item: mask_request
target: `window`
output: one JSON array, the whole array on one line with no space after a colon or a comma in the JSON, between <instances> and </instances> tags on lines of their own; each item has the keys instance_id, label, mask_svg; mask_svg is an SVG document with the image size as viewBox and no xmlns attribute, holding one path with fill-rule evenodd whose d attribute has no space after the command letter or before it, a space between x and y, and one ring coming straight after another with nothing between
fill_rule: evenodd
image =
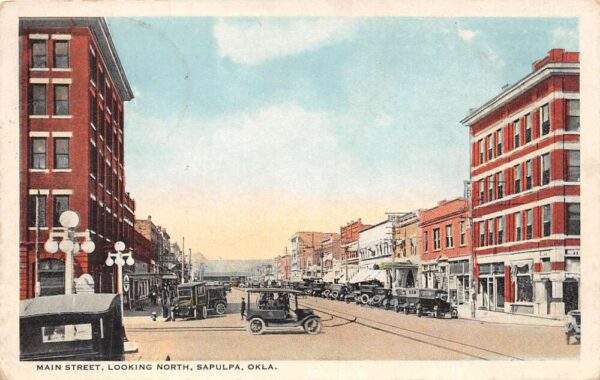
<instances>
[{"instance_id":1,"label":"window","mask_svg":"<svg viewBox=\"0 0 600 380\"><path fill-rule=\"evenodd\" d=\"M69 158L70 154L69 149L70 138L55 138L54 143L54 169L68 169L70 166Z\"/></svg>"},{"instance_id":2,"label":"window","mask_svg":"<svg viewBox=\"0 0 600 380\"><path fill-rule=\"evenodd\" d=\"M105 172L106 178L106 190L109 192L111 192L112 180L112 171L110 166L109 165L106 169L106 174Z\"/></svg>"},{"instance_id":3,"label":"window","mask_svg":"<svg viewBox=\"0 0 600 380\"><path fill-rule=\"evenodd\" d=\"M445 230L446 228L446 248L452 248L453 246L453 236L452 225L446 225Z\"/></svg>"},{"instance_id":4,"label":"window","mask_svg":"<svg viewBox=\"0 0 600 380\"><path fill-rule=\"evenodd\" d=\"M47 169L47 138L32 138L31 159L32 169Z\"/></svg>"},{"instance_id":5,"label":"window","mask_svg":"<svg viewBox=\"0 0 600 380\"><path fill-rule=\"evenodd\" d=\"M485 221L481 221L480 224L480 246L482 247L486 245L486 223Z\"/></svg>"},{"instance_id":6,"label":"window","mask_svg":"<svg viewBox=\"0 0 600 380\"><path fill-rule=\"evenodd\" d=\"M424 249L426 253L428 250L428 231L425 231L424 234Z\"/></svg>"},{"instance_id":7,"label":"window","mask_svg":"<svg viewBox=\"0 0 600 380\"><path fill-rule=\"evenodd\" d=\"M106 99L106 94L105 87L106 89L105 82L105 76L103 71L100 71L99 76L99 82L97 85L99 90L102 95L103 98Z\"/></svg>"},{"instance_id":8,"label":"window","mask_svg":"<svg viewBox=\"0 0 600 380\"><path fill-rule=\"evenodd\" d=\"M494 233L495 230L494 225L494 219L489 219L487 223L488 223L488 225L487 229L489 237L488 240L488 245L494 245L495 240Z\"/></svg>"},{"instance_id":9,"label":"window","mask_svg":"<svg viewBox=\"0 0 600 380\"><path fill-rule=\"evenodd\" d=\"M519 241L522 240L522 212L517 212L515 215L515 241Z\"/></svg>"},{"instance_id":10,"label":"window","mask_svg":"<svg viewBox=\"0 0 600 380\"><path fill-rule=\"evenodd\" d=\"M504 216L503 216L496 218L498 231L497 238L497 244L502 244L504 241Z\"/></svg>"},{"instance_id":11,"label":"window","mask_svg":"<svg viewBox=\"0 0 600 380\"><path fill-rule=\"evenodd\" d=\"M532 160L528 160L527 162L526 160L526 190L530 189L532 188L533 170L533 164Z\"/></svg>"},{"instance_id":12,"label":"window","mask_svg":"<svg viewBox=\"0 0 600 380\"><path fill-rule=\"evenodd\" d=\"M107 148L111 150L112 152L113 148L113 137L112 128L110 123L111 122L107 123L105 133L106 131L105 139Z\"/></svg>"},{"instance_id":13,"label":"window","mask_svg":"<svg viewBox=\"0 0 600 380\"><path fill-rule=\"evenodd\" d=\"M541 262L542 272L551 272L551 263L550 258L546 257L545 258L541 258Z\"/></svg>"},{"instance_id":14,"label":"window","mask_svg":"<svg viewBox=\"0 0 600 380\"><path fill-rule=\"evenodd\" d=\"M489 176L488 179L488 201L493 201L494 197L494 178L493 176Z\"/></svg>"},{"instance_id":15,"label":"window","mask_svg":"<svg viewBox=\"0 0 600 380\"><path fill-rule=\"evenodd\" d=\"M96 230L97 222L97 217L98 207L96 201L90 199L90 205L89 224L89 228L91 229Z\"/></svg>"},{"instance_id":16,"label":"window","mask_svg":"<svg viewBox=\"0 0 600 380\"><path fill-rule=\"evenodd\" d=\"M29 212L28 214L29 226L34 227L38 226L41 227L47 227L46 207L46 203L47 197L44 195L30 195L28 199L29 199ZM37 211L37 217L36 214L36 209Z\"/></svg>"},{"instance_id":17,"label":"window","mask_svg":"<svg viewBox=\"0 0 600 380\"><path fill-rule=\"evenodd\" d=\"M571 273L575 272L576 273L580 273L580 258L578 257L565 257L565 271Z\"/></svg>"},{"instance_id":18,"label":"window","mask_svg":"<svg viewBox=\"0 0 600 380\"><path fill-rule=\"evenodd\" d=\"M526 211L527 219L526 240L529 240L533 238L533 211L534 210L530 209Z\"/></svg>"},{"instance_id":19,"label":"window","mask_svg":"<svg viewBox=\"0 0 600 380\"><path fill-rule=\"evenodd\" d=\"M54 68L69 68L69 41L55 41L54 46Z\"/></svg>"},{"instance_id":20,"label":"window","mask_svg":"<svg viewBox=\"0 0 600 380\"><path fill-rule=\"evenodd\" d=\"M69 115L70 110L69 109L69 85L55 85L54 90L55 88L55 106L54 111L56 115Z\"/></svg>"},{"instance_id":21,"label":"window","mask_svg":"<svg viewBox=\"0 0 600 380\"><path fill-rule=\"evenodd\" d=\"M98 106L96 98L90 95L89 98L90 118L90 123L97 127L98 124Z\"/></svg>"},{"instance_id":22,"label":"window","mask_svg":"<svg viewBox=\"0 0 600 380\"><path fill-rule=\"evenodd\" d=\"M546 135L551 132L550 131L550 121L549 104L545 104L541 109L541 133L542 135Z\"/></svg>"},{"instance_id":23,"label":"window","mask_svg":"<svg viewBox=\"0 0 600 380\"><path fill-rule=\"evenodd\" d=\"M527 118L525 128L525 143L528 143L532 141L532 125L527 121L529 121Z\"/></svg>"},{"instance_id":24,"label":"window","mask_svg":"<svg viewBox=\"0 0 600 380\"><path fill-rule=\"evenodd\" d=\"M441 246L440 237L440 230L439 228L435 228L433 231L434 239L434 250L439 250Z\"/></svg>"},{"instance_id":25,"label":"window","mask_svg":"<svg viewBox=\"0 0 600 380\"><path fill-rule=\"evenodd\" d=\"M503 130L501 129L500 128L497 132L497 156L499 156L503 154Z\"/></svg>"},{"instance_id":26,"label":"window","mask_svg":"<svg viewBox=\"0 0 600 380\"><path fill-rule=\"evenodd\" d=\"M103 162L102 157L101 155L101 160L99 165L98 182L99 185L103 186L104 181L105 167L104 160Z\"/></svg>"},{"instance_id":27,"label":"window","mask_svg":"<svg viewBox=\"0 0 600 380\"><path fill-rule=\"evenodd\" d=\"M32 84L31 87L32 95L31 93L30 114L33 115L47 115L46 102L46 84Z\"/></svg>"},{"instance_id":28,"label":"window","mask_svg":"<svg viewBox=\"0 0 600 380\"><path fill-rule=\"evenodd\" d=\"M567 181L572 182L580 182L580 150L569 150L567 156L567 166L566 164L567 170Z\"/></svg>"},{"instance_id":29,"label":"window","mask_svg":"<svg viewBox=\"0 0 600 380\"><path fill-rule=\"evenodd\" d=\"M514 192L515 194L521 192L521 164L519 164L514 167L515 175L514 174L515 181Z\"/></svg>"},{"instance_id":30,"label":"window","mask_svg":"<svg viewBox=\"0 0 600 380\"><path fill-rule=\"evenodd\" d=\"M550 183L551 169L551 160L549 152L548 154L544 154L542 157L542 185L546 185Z\"/></svg>"},{"instance_id":31,"label":"window","mask_svg":"<svg viewBox=\"0 0 600 380\"><path fill-rule=\"evenodd\" d=\"M460 224L460 245L463 246L466 244L466 228L465 221L461 221Z\"/></svg>"},{"instance_id":32,"label":"window","mask_svg":"<svg viewBox=\"0 0 600 380\"><path fill-rule=\"evenodd\" d=\"M568 204L567 209L567 235L580 235L580 203L574 203L572 204Z\"/></svg>"},{"instance_id":33,"label":"window","mask_svg":"<svg viewBox=\"0 0 600 380\"><path fill-rule=\"evenodd\" d=\"M97 147L90 143L90 159L89 163L90 167L90 173L95 177L97 177Z\"/></svg>"},{"instance_id":34,"label":"window","mask_svg":"<svg viewBox=\"0 0 600 380\"><path fill-rule=\"evenodd\" d=\"M568 100L568 110L567 131L580 131L580 100Z\"/></svg>"},{"instance_id":35,"label":"window","mask_svg":"<svg viewBox=\"0 0 600 380\"><path fill-rule=\"evenodd\" d=\"M521 124L520 120L515 120L514 125L514 147L515 149L519 147L521 144L520 138Z\"/></svg>"},{"instance_id":36,"label":"window","mask_svg":"<svg viewBox=\"0 0 600 380\"><path fill-rule=\"evenodd\" d=\"M486 203L485 202L484 195L485 189L485 185L484 180L480 180L479 183L479 200L480 204Z\"/></svg>"},{"instance_id":37,"label":"window","mask_svg":"<svg viewBox=\"0 0 600 380\"><path fill-rule=\"evenodd\" d=\"M92 80L92 82L96 83L97 79L97 71L98 73L97 64L97 59L94 53L90 50L89 57L89 70L90 80Z\"/></svg>"},{"instance_id":38,"label":"window","mask_svg":"<svg viewBox=\"0 0 600 380\"><path fill-rule=\"evenodd\" d=\"M48 68L47 55L47 40L33 40L31 44L32 56L32 68Z\"/></svg>"},{"instance_id":39,"label":"window","mask_svg":"<svg viewBox=\"0 0 600 380\"><path fill-rule=\"evenodd\" d=\"M99 136L103 137L104 136L105 126L105 116L104 111L100 111L100 119L98 122L98 132Z\"/></svg>"},{"instance_id":40,"label":"window","mask_svg":"<svg viewBox=\"0 0 600 380\"><path fill-rule=\"evenodd\" d=\"M485 148L484 141L483 139L479 141L479 164L481 164L484 162L485 158Z\"/></svg>"},{"instance_id":41,"label":"window","mask_svg":"<svg viewBox=\"0 0 600 380\"><path fill-rule=\"evenodd\" d=\"M54 201L54 226L57 227L61 227L60 221L59 220L61 214L66 211L69 210L69 196L67 195L56 195Z\"/></svg>"},{"instance_id":42,"label":"window","mask_svg":"<svg viewBox=\"0 0 600 380\"><path fill-rule=\"evenodd\" d=\"M552 222L551 205L549 204L543 206L543 236L546 237L551 235L551 220Z\"/></svg>"},{"instance_id":43,"label":"window","mask_svg":"<svg viewBox=\"0 0 600 380\"><path fill-rule=\"evenodd\" d=\"M516 266L516 278L517 276L516 285L516 302L533 302L533 285L528 264L523 266Z\"/></svg>"},{"instance_id":44,"label":"window","mask_svg":"<svg viewBox=\"0 0 600 380\"><path fill-rule=\"evenodd\" d=\"M503 198L504 192L504 174L502 171L497 174L497 179L498 195L498 199L499 199Z\"/></svg>"},{"instance_id":45,"label":"window","mask_svg":"<svg viewBox=\"0 0 600 380\"><path fill-rule=\"evenodd\" d=\"M495 144L494 141L494 135L492 134L488 136L488 160L492 160L494 156L494 154L493 156Z\"/></svg>"}]
</instances>

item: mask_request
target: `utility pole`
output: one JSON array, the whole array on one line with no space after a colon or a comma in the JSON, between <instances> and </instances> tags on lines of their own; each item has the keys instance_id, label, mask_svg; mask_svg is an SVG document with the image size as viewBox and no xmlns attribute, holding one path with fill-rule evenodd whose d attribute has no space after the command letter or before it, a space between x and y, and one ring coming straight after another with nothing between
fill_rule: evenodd
<instances>
[{"instance_id":1,"label":"utility pole","mask_svg":"<svg viewBox=\"0 0 600 380\"><path fill-rule=\"evenodd\" d=\"M35 276L34 295L35 297L40 296L41 292L41 286L39 278L40 262L39 237L40 232L39 209L40 191L38 188L36 197L35 214L36 226L35 249L36 260L35 271Z\"/></svg>"},{"instance_id":2,"label":"utility pole","mask_svg":"<svg viewBox=\"0 0 600 380\"><path fill-rule=\"evenodd\" d=\"M193 281L192 270L192 251L190 247L189 250L189 269L190 277Z\"/></svg>"},{"instance_id":3,"label":"utility pole","mask_svg":"<svg viewBox=\"0 0 600 380\"><path fill-rule=\"evenodd\" d=\"M181 283L183 284L185 281L184 273L185 271L184 267L185 265L185 237L182 237L182 248L181 267Z\"/></svg>"}]
</instances>

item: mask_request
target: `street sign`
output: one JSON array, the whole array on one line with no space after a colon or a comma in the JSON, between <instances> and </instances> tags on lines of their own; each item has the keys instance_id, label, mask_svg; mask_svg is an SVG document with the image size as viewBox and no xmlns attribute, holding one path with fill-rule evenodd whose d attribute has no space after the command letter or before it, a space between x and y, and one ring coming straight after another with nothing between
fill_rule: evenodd
<instances>
[{"instance_id":1,"label":"street sign","mask_svg":"<svg viewBox=\"0 0 600 380\"><path fill-rule=\"evenodd\" d=\"M129 286L130 282L128 275L125 275L123 279L123 290L126 292L130 291L129 290Z\"/></svg>"}]
</instances>

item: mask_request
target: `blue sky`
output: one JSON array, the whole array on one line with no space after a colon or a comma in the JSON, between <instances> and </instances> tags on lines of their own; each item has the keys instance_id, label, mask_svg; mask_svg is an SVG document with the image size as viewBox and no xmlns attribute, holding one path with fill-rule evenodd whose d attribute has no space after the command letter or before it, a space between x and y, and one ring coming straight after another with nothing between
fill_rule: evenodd
<instances>
[{"instance_id":1,"label":"blue sky","mask_svg":"<svg viewBox=\"0 0 600 380\"><path fill-rule=\"evenodd\" d=\"M504 84L514 83L531 71L532 62L545 56L552 47L578 50L578 32L576 19L510 18L195 18L108 18L108 24L136 98L126 106L126 163L127 187L137 201L137 218L150 214L176 237L186 236L186 242L209 257L272 257L280 253L295 230L339 231L339 226L359 217L372 223L382 220L385 212L431 207L438 200L460 196L468 173L468 131L459 122L469 111L496 95Z\"/></svg>"}]
</instances>

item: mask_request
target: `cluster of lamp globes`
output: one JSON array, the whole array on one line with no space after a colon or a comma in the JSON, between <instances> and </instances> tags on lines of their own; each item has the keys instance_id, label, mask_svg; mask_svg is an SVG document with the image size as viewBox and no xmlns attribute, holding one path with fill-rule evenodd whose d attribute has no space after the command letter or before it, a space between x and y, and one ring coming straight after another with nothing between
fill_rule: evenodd
<instances>
[{"instance_id":1,"label":"cluster of lamp globes","mask_svg":"<svg viewBox=\"0 0 600 380\"><path fill-rule=\"evenodd\" d=\"M113 259L111 254L109 254L105 262L106 266L111 266L115 264L120 267L126 264L130 266L134 265L134 260L130 253L122 254L125 249L125 244L121 241L117 241L114 245L115 250L117 251L116 257L117 258ZM128 256L126 260L122 259L124 255Z\"/></svg>"},{"instance_id":2,"label":"cluster of lamp globes","mask_svg":"<svg viewBox=\"0 0 600 380\"><path fill-rule=\"evenodd\" d=\"M78 242L74 242L67 238L63 238L59 243L50 237L44 244L44 249L50 253L55 253L59 250L65 253L69 253L73 252L77 253L82 250L87 253L92 253L95 249L95 243L87 236L84 242L80 244ZM59 221L64 228L71 229L77 227L79 224L79 216L75 211L64 211L60 216Z\"/></svg>"}]
</instances>

